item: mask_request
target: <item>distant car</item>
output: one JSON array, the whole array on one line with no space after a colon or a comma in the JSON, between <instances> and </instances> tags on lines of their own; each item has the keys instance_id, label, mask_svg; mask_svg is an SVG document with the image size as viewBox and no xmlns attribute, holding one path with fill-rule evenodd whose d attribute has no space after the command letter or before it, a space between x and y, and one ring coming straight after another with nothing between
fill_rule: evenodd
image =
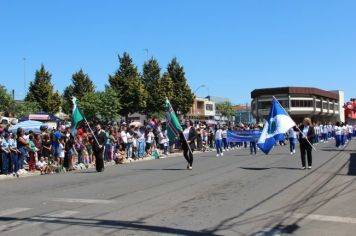
<instances>
[{"instance_id":1,"label":"distant car","mask_svg":"<svg viewBox=\"0 0 356 236\"><path fill-rule=\"evenodd\" d=\"M5 125L10 124L12 120L13 119L15 118L7 117L0 117L0 124Z\"/></svg>"}]
</instances>

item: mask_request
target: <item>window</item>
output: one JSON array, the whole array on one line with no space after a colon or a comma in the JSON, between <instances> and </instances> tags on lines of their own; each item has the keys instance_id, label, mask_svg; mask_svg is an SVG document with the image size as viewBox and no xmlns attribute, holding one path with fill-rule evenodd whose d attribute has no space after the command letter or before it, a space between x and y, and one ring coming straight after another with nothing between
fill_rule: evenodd
<instances>
[{"instance_id":1,"label":"window","mask_svg":"<svg viewBox=\"0 0 356 236\"><path fill-rule=\"evenodd\" d=\"M213 104L206 104L206 110L209 111L213 111Z\"/></svg>"},{"instance_id":2,"label":"window","mask_svg":"<svg viewBox=\"0 0 356 236\"><path fill-rule=\"evenodd\" d=\"M321 108L321 101L316 101L316 108Z\"/></svg>"},{"instance_id":3,"label":"window","mask_svg":"<svg viewBox=\"0 0 356 236\"><path fill-rule=\"evenodd\" d=\"M311 100L292 100L291 103L292 103L292 107L313 107L313 101Z\"/></svg>"},{"instance_id":4,"label":"window","mask_svg":"<svg viewBox=\"0 0 356 236\"><path fill-rule=\"evenodd\" d=\"M328 103L327 102L323 102L323 109L328 109Z\"/></svg>"}]
</instances>

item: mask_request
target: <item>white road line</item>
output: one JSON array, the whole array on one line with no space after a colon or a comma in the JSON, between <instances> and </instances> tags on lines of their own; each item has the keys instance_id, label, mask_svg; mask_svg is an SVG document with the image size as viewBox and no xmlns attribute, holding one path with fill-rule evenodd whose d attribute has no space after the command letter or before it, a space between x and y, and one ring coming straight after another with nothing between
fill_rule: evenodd
<instances>
[{"instance_id":1,"label":"white road line","mask_svg":"<svg viewBox=\"0 0 356 236\"><path fill-rule=\"evenodd\" d=\"M71 216L80 212L76 211L69 211L61 210L63 211L58 211L48 214L37 216L31 217L27 219L21 220L23 219L19 219L19 221L0 226L0 232L9 232L35 226L49 222L58 220L59 218L63 218Z\"/></svg>"},{"instance_id":2,"label":"white road line","mask_svg":"<svg viewBox=\"0 0 356 236\"><path fill-rule=\"evenodd\" d=\"M11 208L13 209L9 209L1 211L0 212L0 217L7 216L7 215L11 215L22 212L27 211L33 209L31 208Z\"/></svg>"},{"instance_id":3,"label":"white road line","mask_svg":"<svg viewBox=\"0 0 356 236\"><path fill-rule=\"evenodd\" d=\"M67 198L54 198L50 200L52 201L59 202L76 203L80 203L97 204L107 204L114 203L114 201L110 200L91 199L85 199Z\"/></svg>"},{"instance_id":4,"label":"white road line","mask_svg":"<svg viewBox=\"0 0 356 236\"><path fill-rule=\"evenodd\" d=\"M312 220L330 222L345 223L356 224L356 218L347 217L333 216L323 215L311 214L295 213L291 215L291 217L296 218L303 218L308 220Z\"/></svg>"}]
</instances>

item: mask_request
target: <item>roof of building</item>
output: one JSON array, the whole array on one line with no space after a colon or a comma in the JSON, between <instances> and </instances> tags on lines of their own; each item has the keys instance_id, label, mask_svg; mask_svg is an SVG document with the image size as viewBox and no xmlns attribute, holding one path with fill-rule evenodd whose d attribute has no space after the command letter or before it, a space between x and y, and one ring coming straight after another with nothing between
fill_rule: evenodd
<instances>
[{"instance_id":1,"label":"roof of building","mask_svg":"<svg viewBox=\"0 0 356 236\"><path fill-rule=\"evenodd\" d=\"M337 100L339 100L339 96L337 93L316 88L310 87L276 87L274 88L268 88L256 89L251 92L251 98L255 98L259 96L266 95L287 94L308 94L320 96Z\"/></svg>"},{"instance_id":2,"label":"roof of building","mask_svg":"<svg viewBox=\"0 0 356 236\"><path fill-rule=\"evenodd\" d=\"M233 109L236 111L246 111L247 109L247 111L251 110L251 107L250 106L236 105L237 106L233 106Z\"/></svg>"},{"instance_id":3,"label":"roof of building","mask_svg":"<svg viewBox=\"0 0 356 236\"><path fill-rule=\"evenodd\" d=\"M226 102L230 102L229 98L220 97L212 96L207 96L206 98L210 100L211 101L215 102L217 104Z\"/></svg>"}]
</instances>

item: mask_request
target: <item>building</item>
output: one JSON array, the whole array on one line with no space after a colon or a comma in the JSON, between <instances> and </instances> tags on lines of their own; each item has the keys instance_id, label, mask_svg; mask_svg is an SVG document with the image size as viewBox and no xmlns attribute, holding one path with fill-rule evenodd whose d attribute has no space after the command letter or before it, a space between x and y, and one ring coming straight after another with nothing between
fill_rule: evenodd
<instances>
[{"instance_id":1,"label":"building","mask_svg":"<svg viewBox=\"0 0 356 236\"><path fill-rule=\"evenodd\" d=\"M213 120L215 116L216 112L215 108L216 110L215 102L211 101L207 98L196 97L192 106L189 113L187 114L189 118L195 121L202 121Z\"/></svg>"},{"instance_id":2,"label":"building","mask_svg":"<svg viewBox=\"0 0 356 236\"><path fill-rule=\"evenodd\" d=\"M231 122L235 121L235 117L234 116L229 118L227 117L222 116L217 110L213 119L219 123L220 124L225 124L227 122ZM215 103L216 105L221 104L227 102L231 104L230 100L227 98L211 96L207 96L206 99Z\"/></svg>"},{"instance_id":3,"label":"building","mask_svg":"<svg viewBox=\"0 0 356 236\"><path fill-rule=\"evenodd\" d=\"M290 115L294 121L298 123L302 121L304 117L311 117L313 121L326 122L344 121L345 120L343 108L344 100L344 95L343 91L327 91L316 88L306 87L278 87L276 88L272 88L256 89L251 92L252 103L251 101L252 113L257 121L261 121L268 116L271 104L272 97L274 96L286 110Z\"/></svg>"},{"instance_id":4,"label":"building","mask_svg":"<svg viewBox=\"0 0 356 236\"><path fill-rule=\"evenodd\" d=\"M238 105L237 105L233 107L236 112L235 117L235 123L245 123L249 124L256 123L256 121L253 117L251 110L251 107L246 104L246 106Z\"/></svg>"},{"instance_id":5,"label":"building","mask_svg":"<svg viewBox=\"0 0 356 236\"><path fill-rule=\"evenodd\" d=\"M356 99L354 98L348 102L344 104L345 114L345 120L348 124L352 124L355 125L356 123Z\"/></svg>"}]
</instances>

